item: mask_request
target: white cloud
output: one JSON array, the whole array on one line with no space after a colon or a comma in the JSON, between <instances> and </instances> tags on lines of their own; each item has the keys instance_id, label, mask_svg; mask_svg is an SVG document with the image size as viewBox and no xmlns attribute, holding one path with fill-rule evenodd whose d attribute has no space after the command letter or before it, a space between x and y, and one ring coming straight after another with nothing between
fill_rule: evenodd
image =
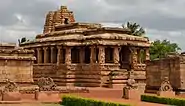
<instances>
[{"instance_id":1,"label":"white cloud","mask_svg":"<svg viewBox=\"0 0 185 106\"><path fill-rule=\"evenodd\" d=\"M2 27L1 25L0 30L0 38L1 42L16 42L17 44L18 39L23 38L21 37L25 37L29 39L33 39L39 32L38 29L33 28L35 27L31 27L25 23L24 23L21 21L20 21L15 24L11 26Z\"/></svg>"},{"instance_id":2,"label":"white cloud","mask_svg":"<svg viewBox=\"0 0 185 106\"><path fill-rule=\"evenodd\" d=\"M142 26L147 29L147 34L152 40L157 39L168 39L173 42L177 42L185 51L185 41L184 43L185 35L185 14L183 14L185 9L185 0L140 0L142 1L136 0L0 0L0 15L1 13L0 22L0 40L6 42L16 42L18 38L24 37L25 36L29 38L34 37L38 34L42 32L42 30L46 13L51 10L55 10L62 5L66 5L70 10L74 11L75 16L77 21L84 22L92 22L103 23L104 26L110 26L119 27L128 21L133 21L138 23Z\"/></svg>"},{"instance_id":3,"label":"white cloud","mask_svg":"<svg viewBox=\"0 0 185 106\"><path fill-rule=\"evenodd\" d=\"M184 51L185 49L184 43L185 44L184 42L185 36L184 37L185 31L185 30L181 30L180 32L180 30L176 31L162 31L154 29L148 29L147 33L147 37L148 35L151 41L153 41L158 39L159 40L165 40L165 39L169 40L174 43L177 43L182 50Z\"/></svg>"},{"instance_id":4,"label":"white cloud","mask_svg":"<svg viewBox=\"0 0 185 106\"><path fill-rule=\"evenodd\" d=\"M120 23L101 23L103 27L117 27L121 28L122 26L122 24Z\"/></svg>"}]
</instances>

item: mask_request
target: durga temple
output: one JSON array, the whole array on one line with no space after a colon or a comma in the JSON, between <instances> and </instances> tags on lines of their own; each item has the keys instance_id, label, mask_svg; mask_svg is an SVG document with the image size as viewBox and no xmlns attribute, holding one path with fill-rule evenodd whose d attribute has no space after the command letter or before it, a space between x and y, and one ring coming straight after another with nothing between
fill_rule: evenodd
<instances>
[{"instance_id":1,"label":"durga temple","mask_svg":"<svg viewBox=\"0 0 185 106\"><path fill-rule=\"evenodd\" d=\"M37 35L34 41L28 41L21 43L19 49L14 47L7 44L1 44L1 49L0 53L3 55L0 58L1 63L0 64L2 68L0 70L1 76L6 75L5 77L1 77L1 83L7 78L16 82L23 83L24 81L28 81L26 83L34 84L34 80L35 81L42 77L48 77L52 78L55 83L59 86L69 86L92 87L102 87L123 88L129 78L133 77L140 86L144 87L146 83L146 66L145 61L150 59L149 56L149 48L150 46L149 39L145 37L133 36L128 29L113 27L104 27L100 24L94 23L82 23L76 22L73 12L68 10L66 6L61 6L60 10L54 11L50 11L46 16L45 24L44 26L43 33ZM140 57L144 56L144 60ZM19 66L18 68L14 66ZM7 55L11 54L11 56ZM15 73L19 73L18 75Z\"/></svg>"}]
</instances>

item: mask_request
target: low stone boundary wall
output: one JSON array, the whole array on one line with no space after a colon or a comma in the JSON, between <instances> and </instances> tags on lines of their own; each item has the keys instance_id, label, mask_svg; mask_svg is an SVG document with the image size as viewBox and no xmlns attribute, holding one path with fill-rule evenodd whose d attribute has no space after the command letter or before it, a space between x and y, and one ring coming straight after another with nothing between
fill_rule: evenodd
<instances>
[{"instance_id":1,"label":"low stone boundary wall","mask_svg":"<svg viewBox=\"0 0 185 106\"><path fill-rule=\"evenodd\" d=\"M13 101L30 100L37 100L41 101L46 100L52 101L50 100L61 100L60 95L64 93L87 93L90 91L86 88L82 87L61 87L56 85L51 78L41 78L37 83L37 85L23 86L25 87L18 86L16 83L9 80L6 81L4 86L1 85L0 94L0 101Z\"/></svg>"},{"instance_id":2,"label":"low stone boundary wall","mask_svg":"<svg viewBox=\"0 0 185 106\"><path fill-rule=\"evenodd\" d=\"M52 91L40 91L37 89L22 89L18 91L6 92L5 92L1 90L0 99L0 101L13 101L30 100L47 101L53 101L57 100L60 101L61 99L60 95L66 93L64 94L69 93L87 93L90 91L86 88L59 88L61 89L57 89Z\"/></svg>"}]
</instances>

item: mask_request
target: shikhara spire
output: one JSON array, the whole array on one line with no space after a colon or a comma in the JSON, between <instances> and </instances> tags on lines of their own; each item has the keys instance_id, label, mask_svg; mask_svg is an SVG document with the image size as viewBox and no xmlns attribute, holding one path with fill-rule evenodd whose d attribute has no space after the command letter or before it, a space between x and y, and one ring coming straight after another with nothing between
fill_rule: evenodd
<instances>
[{"instance_id":1,"label":"shikhara spire","mask_svg":"<svg viewBox=\"0 0 185 106\"><path fill-rule=\"evenodd\" d=\"M65 24L74 23L75 21L74 15L73 12L68 10L67 7L68 6L61 6L59 10L55 11L49 11L47 15L46 14L46 18L44 28L43 33L46 33L54 31L55 26L54 28L54 26L60 24Z\"/></svg>"}]
</instances>

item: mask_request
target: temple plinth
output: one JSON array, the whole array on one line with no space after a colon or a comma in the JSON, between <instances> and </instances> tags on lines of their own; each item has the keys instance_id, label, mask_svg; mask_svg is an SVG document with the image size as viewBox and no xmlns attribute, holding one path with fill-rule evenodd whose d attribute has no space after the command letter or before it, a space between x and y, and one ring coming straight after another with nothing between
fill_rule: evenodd
<instances>
[{"instance_id":1,"label":"temple plinth","mask_svg":"<svg viewBox=\"0 0 185 106\"><path fill-rule=\"evenodd\" d=\"M129 30L122 28L102 27L102 24L92 23L81 23L75 22L75 20L73 12L68 10L66 6L62 6L60 10L50 12L46 15L46 19L43 33L36 36L36 38L34 41L26 42L19 45L25 49L30 49L35 51L35 57L37 57L37 61L35 61L34 68L34 80L36 80L40 77L49 77L53 78L57 85L79 86L94 87L104 87L112 85L112 87L123 87L126 83L129 76L128 71L133 70L135 77L136 82L145 84L146 76L145 72L146 70L145 60L148 60L149 55L148 52L150 45L148 38L133 36ZM111 72L119 73L111 76L110 75ZM140 54L142 53L146 58L143 59ZM107 77L109 80L108 82Z\"/></svg>"}]
</instances>

